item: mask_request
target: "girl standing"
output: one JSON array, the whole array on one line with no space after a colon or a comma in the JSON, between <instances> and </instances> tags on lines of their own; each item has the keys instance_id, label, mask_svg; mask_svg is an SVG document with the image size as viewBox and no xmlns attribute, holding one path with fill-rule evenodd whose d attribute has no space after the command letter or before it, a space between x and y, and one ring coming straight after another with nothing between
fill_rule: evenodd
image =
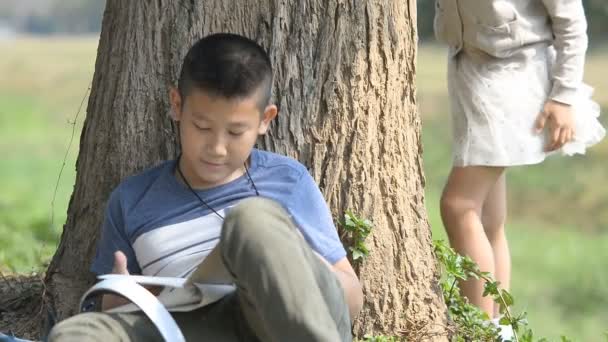
<instances>
[{"instance_id":1,"label":"girl standing","mask_svg":"<svg viewBox=\"0 0 608 342\"><path fill-rule=\"evenodd\" d=\"M599 142L605 136L605 129L598 123L599 106L590 99L592 89L582 82L585 55L587 47L586 20L581 0L437 0L434 26L437 39L449 45L448 82L453 128L453 166L441 199L441 216L451 244L459 253L470 256L485 271L492 273L504 289L509 287L511 273L510 254L504 230L506 211L506 186L505 171L507 167L540 163L551 154L585 154L585 149ZM484 281L470 280L462 284L463 294L491 317L497 315L497 308L490 297L482 297Z\"/></svg>"}]
</instances>

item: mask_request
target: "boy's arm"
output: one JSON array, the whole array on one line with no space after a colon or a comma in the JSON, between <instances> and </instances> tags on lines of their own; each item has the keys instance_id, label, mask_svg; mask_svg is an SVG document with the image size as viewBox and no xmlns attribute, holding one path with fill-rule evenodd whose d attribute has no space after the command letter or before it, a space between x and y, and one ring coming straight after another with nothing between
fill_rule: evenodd
<instances>
[{"instance_id":1,"label":"boy's arm","mask_svg":"<svg viewBox=\"0 0 608 342\"><path fill-rule=\"evenodd\" d=\"M336 275L341 284L349 310L351 321L355 318L361 309L363 304L362 288L356 274L346 256L346 252L340 240L329 208L317 184L307 170L302 165L303 171L296 187L292 188L292 194L285 206L291 214L294 223L298 226L298 231L317 255Z\"/></svg>"},{"instance_id":2,"label":"boy's arm","mask_svg":"<svg viewBox=\"0 0 608 342\"><path fill-rule=\"evenodd\" d=\"M332 269L338 278L345 292L345 298L349 308L351 323L357 317L363 306L363 296L362 287L355 272L347 258L345 257L333 265Z\"/></svg>"},{"instance_id":3,"label":"boy's arm","mask_svg":"<svg viewBox=\"0 0 608 342\"><path fill-rule=\"evenodd\" d=\"M362 287L357 276L348 259L345 257L341 259L332 265L324 258L317 254L317 255L336 275L344 291L346 301L349 308L351 323L357 316L362 308L364 299L363 296Z\"/></svg>"},{"instance_id":4,"label":"boy's arm","mask_svg":"<svg viewBox=\"0 0 608 342\"><path fill-rule=\"evenodd\" d=\"M125 305L130 303L128 300L122 297L111 294L104 294L102 297L101 307L102 311L105 311L120 306Z\"/></svg>"},{"instance_id":5,"label":"boy's arm","mask_svg":"<svg viewBox=\"0 0 608 342\"><path fill-rule=\"evenodd\" d=\"M96 255L91 268L92 272L97 275L106 274L119 274L128 275L132 272L137 275L141 271L136 261L134 252L124 228L125 226L123 209L122 208L122 189L119 185L111 194L106 207L105 215L100 238L98 242ZM102 311L130 303L122 297L110 294L102 295L101 302ZM159 291L152 293L156 295ZM109 263L112 259L114 263ZM131 272L127 271L131 268Z\"/></svg>"}]
</instances>

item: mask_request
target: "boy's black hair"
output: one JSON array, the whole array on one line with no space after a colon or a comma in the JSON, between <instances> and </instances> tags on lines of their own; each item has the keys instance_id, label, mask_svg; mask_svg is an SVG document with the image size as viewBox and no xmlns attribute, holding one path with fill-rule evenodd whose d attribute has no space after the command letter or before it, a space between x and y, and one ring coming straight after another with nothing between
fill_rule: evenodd
<instances>
[{"instance_id":1,"label":"boy's black hair","mask_svg":"<svg viewBox=\"0 0 608 342\"><path fill-rule=\"evenodd\" d=\"M184 100L195 89L200 89L213 96L219 96L229 99L241 99L260 91L259 105L262 111L270 101L272 82L272 71L270 59L262 47L255 42L245 37L227 33L220 33L207 36L196 42L190 49L184 59L178 82L178 90Z\"/></svg>"}]
</instances>

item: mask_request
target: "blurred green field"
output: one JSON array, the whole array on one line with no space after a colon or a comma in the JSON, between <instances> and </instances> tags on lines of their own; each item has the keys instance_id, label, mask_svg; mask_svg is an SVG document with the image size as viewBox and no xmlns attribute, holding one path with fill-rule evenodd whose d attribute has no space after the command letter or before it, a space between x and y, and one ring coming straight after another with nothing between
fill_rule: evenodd
<instances>
[{"instance_id":1,"label":"blurred green field","mask_svg":"<svg viewBox=\"0 0 608 342\"><path fill-rule=\"evenodd\" d=\"M75 161L77 156L79 133L84 117L85 101L81 115L76 123L76 131L73 145L67 157L65 169L59 183L53 211L51 205L55 188L71 135L78 108L86 93L92 79L97 42L97 38L81 38L25 39L0 41L1 57L0 62L0 172L0 270L29 271L38 268L53 255L66 215L66 210L75 178Z\"/></svg>"},{"instance_id":2,"label":"blurred green field","mask_svg":"<svg viewBox=\"0 0 608 342\"><path fill-rule=\"evenodd\" d=\"M0 121L0 270L22 272L40 269L53 253L59 238L73 186L80 128L84 117L84 107L76 123L76 133L59 186L53 212L51 204L56 183L72 132L72 123L92 79L97 42L97 38L64 38L42 39L27 38L14 41L0 41ZM508 227L514 264L513 290L518 310L526 310L535 333L554 341L563 333L577 341L604 341L602 334L608 326L608 195L603 186L606 176L605 160L608 156L608 142L604 141L585 157L552 159L543 165L511 170L508 175L510 186L510 221ZM423 120L424 161L427 180L427 205L435 239L444 237L438 209L438 199L450 165L450 133L445 84L445 58L443 49L432 46L422 46L419 51L417 73L419 107ZM608 79L605 71L608 66L608 50L600 51L589 57L587 68L588 82L597 88L597 100L608 109ZM55 219L51 225L51 211Z\"/></svg>"}]
</instances>

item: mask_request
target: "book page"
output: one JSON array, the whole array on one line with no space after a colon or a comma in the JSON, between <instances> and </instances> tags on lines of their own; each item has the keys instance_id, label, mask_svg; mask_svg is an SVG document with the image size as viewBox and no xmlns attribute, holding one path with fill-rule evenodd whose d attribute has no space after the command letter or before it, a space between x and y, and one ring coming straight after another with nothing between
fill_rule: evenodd
<instances>
[{"instance_id":1,"label":"book page","mask_svg":"<svg viewBox=\"0 0 608 342\"><path fill-rule=\"evenodd\" d=\"M156 298L170 311L190 311L217 301L236 290L232 277L222 261L220 249L217 245L194 271L187 278L132 275L125 275L109 274L98 276L99 279L109 279L119 277L125 277L143 286L160 286L164 287ZM108 312L131 312L140 310L135 304L127 304L107 311Z\"/></svg>"}]
</instances>

